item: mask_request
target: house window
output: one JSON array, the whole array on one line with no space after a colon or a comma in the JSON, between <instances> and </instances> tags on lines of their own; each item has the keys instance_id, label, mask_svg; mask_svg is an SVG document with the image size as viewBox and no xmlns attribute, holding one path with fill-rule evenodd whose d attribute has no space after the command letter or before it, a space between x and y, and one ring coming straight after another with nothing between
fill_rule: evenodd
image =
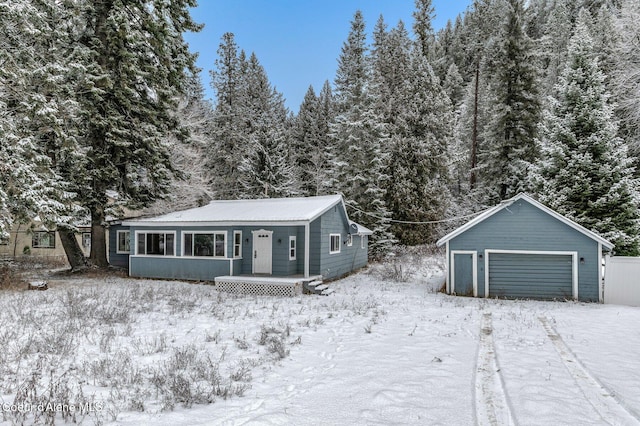
<instances>
[{"instance_id":1,"label":"house window","mask_svg":"<svg viewBox=\"0 0 640 426\"><path fill-rule=\"evenodd\" d=\"M226 248L225 241L226 233L222 232L198 233L189 232L183 234L184 247L183 256L205 257L226 257Z\"/></svg>"},{"instance_id":2,"label":"house window","mask_svg":"<svg viewBox=\"0 0 640 426\"><path fill-rule=\"evenodd\" d=\"M117 254L126 254L130 253L130 231L126 230L118 230L117 233Z\"/></svg>"},{"instance_id":3,"label":"house window","mask_svg":"<svg viewBox=\"0 0 640 426\"><path fill-rule=\"evenodd\" d=\"M347 246L351 247L353 244L353 239L351 234L348 234L347 237Z\"/></svg>"},{"instance_id":4,"label":"house window","mask_svg":"<svg viewBox=\"0 0 640 426\"><path fill-rule=\"evenodd\" d=\"M289 239L289 260L296 260L297 254L296 240L297 236L290 236Z\"/></svg>"},{"instance_id":5,"label":"house window","mask_svg":"<svg viewBox=\"0 0 640 426\"><path fill-rule=\"evenodd\" d=\"M339 234L330 234L330 254L333 254L340 253L341 247L340 245L341 241L341 235Z\"/></svg>"},{"instance_id":6,"label":"house window","mask_svg":"<svg viewBox=\"0 0 640 426\"><path fill-rule=\"evenodd\" d=\"M82 233L82 246L87 249L90 249L91 245L91 233Z\"/></svg>"},{"instance_id":7,"label":"house window","mask_svg":"<svg viewBox=\"0 0 640 426\"><path fill-rule=\"evenodd\" d=\"M32 248L55 248L55 232L45 231L35 231L32 237Z\"/></svg>"},{"instance_id":8,"label":"house window","mask_svg":"<svg viewBox=\"0 0 640 426\"><path fill-rule=\"evenodd\" d=\"M234 231L234 258L240 258L242 254L242 231Z\"/></svg>"},{"instance_id":9,"label":"house window","mask_svg":"<svg viewBox=\"0 0 640 426\"><path fill-rule=\"evenodd\" d=\"M137 238L137 254L140 255L169 256L174 256L175 252L175 233L171 232L141 232L136 234Z\"/></svg>"},{"instance_id":10,"label":"house window","mask_svg":"<svg viewBox=\"0 0 640 426\"><path fill-rule=\"evenodd\" d=\"M4 235L0 234L0 245L8 245L9 243L9 236L8 234Z\"/></svg>"},{"instance_id":11,"label":"house window","mask_svg":"<svg viewBox=\"0 0 640 426\"><path fill-rule=\"evenodd\" d=\"M361 249L365 249L366 236L365 235L361 235L360 237L361 245Z\"/></svg>"}]
</instances>

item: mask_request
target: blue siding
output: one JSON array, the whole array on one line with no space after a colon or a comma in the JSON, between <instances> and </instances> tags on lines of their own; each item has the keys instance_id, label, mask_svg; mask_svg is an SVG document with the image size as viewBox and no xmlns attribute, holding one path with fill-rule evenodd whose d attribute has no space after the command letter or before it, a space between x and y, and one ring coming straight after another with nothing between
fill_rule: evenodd
<instances>
[{"instance_id":1,"label":"blue siding","mask_svg":"<svg viewBox=\"0 0 640 426\"><path fill-rule=\"evenodd\" d=\"M123 268L129 268L129 254L117 254L117 246L118 242L117 235L118 231L128 230L128 227L124 227L121 225L111 225L108 230L109 234L109 261L110 265Z\"/></svg>"},{"instance_id":2,"label":"blue siding","mask_svg":"<svg viewBox=\"0 0 640 426\"><path fill-rule=\"evenodd\" d=\"M449 250L475 250L478 254L478 296L484 297L485 271L484 249L509 250L578 252L578 267L578 285L579 301L598 301L600 280L598 260L598 243L592 239L544 212L522 198L449 241ZM529 298L549 298L550 294L544 286L536 285L535 280L530 272L523 272L513 279L525 285L529 285Z\"/></svg>"},{"instance_id":3,"label":"blue siding","mask_svg":"<svg viewBox=\"0 0 640 426\"><path fill-rule=\"evenodd\" d=\"M346 243L349 232L348 222L345 211L340 206L336 206L326 212L317 220L318 224L312 227L312 235L311 239L314 243L316 252L319 250L318 257L320 261L319 264L319 271L314 273L322 274L325 279L334 279L342 276L360 268L366 265L368 260L368 241L365 241L365 248L362 249L360 243L360 236L353 236L353 241L350 247ZM330 234L341 234L341 244L340 253L330 254Z\"/></svg>"}]
</instances>

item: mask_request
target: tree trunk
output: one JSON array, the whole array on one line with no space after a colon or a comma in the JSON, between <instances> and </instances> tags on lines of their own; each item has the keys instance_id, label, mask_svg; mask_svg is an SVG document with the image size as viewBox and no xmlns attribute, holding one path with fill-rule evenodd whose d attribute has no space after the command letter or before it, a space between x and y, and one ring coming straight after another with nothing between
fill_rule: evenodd
<instances>
[{"instance_id":1,"label":"tree trunk","mask_svg":"<svg viewBox=\"0 0 640 426\"><path fill-rule=\"evenodd\" d=\"M68 262L70 264L72 272L80 271L87 268L88 264L83 252L76 238L75 232L69 228L59 227L57 230L60 237Z\"/></svg>"},{"instance_id":2,"label":"tree trunk","mask_svg":"<svg viewBox=\"0 0 640 426\"><path fill-rule=\"evenodd\" d=\"M475 186L477 178L476 177L477 158L478 136L478 126L479 94L479 74L480 66L478 61L476 66L474 102L473 123L471 147L470 182L470 187L472 190Z\"/></svg>"},{"instance_id":3,"label":"tree trunk","mask_svg":"<svg viewBox=\"0 0 640 426\"><path fill-rule=\"evenodd\" d=\"M91 214L91 243L90 260L93 265L103 268L108 267L106 248L106 234L104 225L105 219L104 208L101 206L95 206L94 204Z\"/></svg>"}]
</instances>

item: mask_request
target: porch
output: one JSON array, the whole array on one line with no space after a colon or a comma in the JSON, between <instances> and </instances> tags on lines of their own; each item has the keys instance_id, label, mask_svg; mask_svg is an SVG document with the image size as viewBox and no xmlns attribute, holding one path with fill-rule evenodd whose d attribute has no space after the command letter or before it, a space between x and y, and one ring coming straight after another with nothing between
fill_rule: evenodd
<instances>
[{"instance_id":1,"label":"porch","mask_svg":"<svg viewBox=\"0 0 640 426\"><path fill-rule=\"evenodd\" d=\"M238 275L236 276L219 276L215 278L215 286L221 291L237 294L268 295L275 296L286 296L290 297L302 294L304 289L308 287L312 283L322 284L322 275L316 275L305 277L302 275L286 276L282 277L276 276L244 275Z\"/></svg>"}]
</instances>

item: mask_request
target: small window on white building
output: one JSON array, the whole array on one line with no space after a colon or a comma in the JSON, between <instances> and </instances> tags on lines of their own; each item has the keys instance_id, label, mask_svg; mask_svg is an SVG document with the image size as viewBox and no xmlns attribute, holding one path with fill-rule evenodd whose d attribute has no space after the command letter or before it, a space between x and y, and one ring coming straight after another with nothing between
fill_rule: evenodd
<instances>
[{"instance_id":1,"label":"small window on white building","mask_svg":"<svg viewBox=\"0 0 640 426\"><path fill-rule=\"evenodd\" d=\"M296 260L297 256L297 245L296 236L290 236L289 239L289 260Z\"/></svg>"},{"instance_id":2,"label":"small window on white building","mask_svg":"<svg viewBox=\"0 0 640 426\"><path fill-rule=\"evenodd\" d=\"M335 254L340 253L341 247L341 234L330 234L330 254Z\"/></svg>"},{"instance_id":3,"label":"small window on white building","mask_svg":"<svg viewBox=\"0 0 640 426\"><path fill-rule=\"evenodd\" d=\"M117 233L117 254L130 254L130 231L126 230L118 230Z\"/></svg>"}]
</instances>

